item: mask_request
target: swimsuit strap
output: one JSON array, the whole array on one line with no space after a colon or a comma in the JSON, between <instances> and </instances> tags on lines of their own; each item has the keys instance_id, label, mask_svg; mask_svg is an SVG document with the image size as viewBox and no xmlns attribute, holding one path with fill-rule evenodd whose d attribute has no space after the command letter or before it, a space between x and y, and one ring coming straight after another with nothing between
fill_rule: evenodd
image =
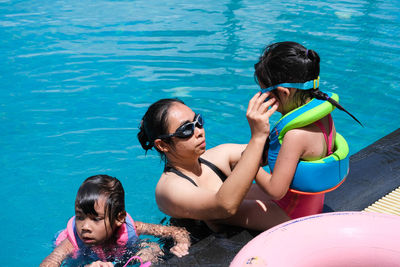
<instances>
[{"instance_id":1,"label":"swimsuit strap","mask_svg":"<svg viewBox=\"0 0 400 267\"><path fill-rule=\"evenodd\" d=\"M215 172L223 182L225 181L227 177L217 166L210 162L202 158L199 158L199 162L206 165L207 166ZM184 174L180 171L174 168L174 167L167 164L164 169L164 172L172 172L183 178L188 180L190 182L197 187L199 186L194 182L194 180L188 176Z\"/></svg>"},{"instance_id":2,"label":"swimsuit strap","mask_svg":"<svg viewBox=\"0 0 400 267\"><path fill-rule=\"evenodd\" d=\"M178 170L171 166L167 165L168 166L165 166L164 172L172 172L176 174L181 177L186 179L197 187L199 186L194 182L194 180L192 179L188 176L184 174Z\"/></svg>"},{"instance_id":3,"label":"swimsuit strap","mask_svg":"<svg viewBox=\"0 0 400 267\"><path fill-rule=\"evenodd\" d=\"M332 130L333 126L333 122L331 114L328 115L329 125L329 131L327 132L324 127L321 121L321 120L316 121L315 123L321 130L324 135L324 138L327 145L328 146L327 151L327 155L329 155L333 153L333 135Z\"/></svg>"},{"instance_id":4,"label":"swimsuit strap","mask_svg":"<svg viewBox=\"0 0 400 267\"><path fill-rule=\"evenodd\" d=\"M202 158L199 158L200 162L203 163L214 171L219 177L222 181L223 183L227 178L226 174L221 171L217 166L210 162Z\"/></svg>"}]
</instances>

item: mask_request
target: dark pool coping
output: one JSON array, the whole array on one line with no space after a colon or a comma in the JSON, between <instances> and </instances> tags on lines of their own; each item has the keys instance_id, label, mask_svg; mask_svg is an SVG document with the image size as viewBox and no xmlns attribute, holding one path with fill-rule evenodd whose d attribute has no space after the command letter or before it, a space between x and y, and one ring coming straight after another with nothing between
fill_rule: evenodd
<instances>
[{"instance_id":1,"label":"dark pool coping","mask_svg":"<svg viewBox=\"0 0 400 267\"><path fill-rule=\"evenodd\" d=\"M353 155L350 159L350 172L345 182L336 190L331 192L326 195L325 204L327 207L335 211L358 211L362 210L382 197L397 188L400 184L400 128Z\"/></svg>"},{"instance_id":2,"label":"dark pool coping","mask_svg":"<svg viewBox=\"0 0 400 267\"><path fill-rule=\"evenodd\" d=\"M365 148L350 157L350 171L346 180L339 188L332 192L326 193L324 212L337 211L360 211L395 189L400 185L400 128L391 133ZM189 251L189 255L182 258L174 257L163 263L155 266L175 266L179 267L194 266L206 267L213 266L217 267L228 266L240 249L257 234L243 229L229 237L222 235L211 234L192 246Z\"/></svg>"}]
</instances>

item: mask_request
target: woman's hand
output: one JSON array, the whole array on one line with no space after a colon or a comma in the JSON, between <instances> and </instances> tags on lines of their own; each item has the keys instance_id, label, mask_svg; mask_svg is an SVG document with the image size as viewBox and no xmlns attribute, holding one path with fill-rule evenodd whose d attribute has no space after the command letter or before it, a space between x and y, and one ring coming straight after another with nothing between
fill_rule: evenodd
<instances>
[{"instance_id":1,"label":"woman's hand","mask_svg":"<svg viewBox=\"0 0 400 267\"><path fill-rule=\"evenodd\" d=\"M270 98L269 100L265 101L271 94L270 92L263 93L263 95L259 92L253 96L249 102L247 111L246 115L251 131L252 137L256 138L259 137L263 138L267 138L270 132L270 126L269 119L273 113L277 110L278 103L274 97Z\"/></svg>"}]
</instances>

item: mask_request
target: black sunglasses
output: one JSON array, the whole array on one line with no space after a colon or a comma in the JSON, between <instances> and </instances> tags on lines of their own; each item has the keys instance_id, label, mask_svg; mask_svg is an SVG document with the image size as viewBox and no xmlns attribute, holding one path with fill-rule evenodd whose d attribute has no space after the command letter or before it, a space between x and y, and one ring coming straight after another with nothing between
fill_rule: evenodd
<instances>
[{"instance_id":1,"label":"black sunglasses","mask_svg":"<svg viewBox=\"0 0 400 267\"><path fill-rule=\"evenodd\" d=\"M173 137L184 138L188 138L192 136L193 136L195 128L196 127L201 128L199 129L203 128L204 122L203 118L200 114L196 114L194 119L193 122L189 122L182 125L173 133L171 134L161 135L157 137L160 139L165 139Z\"/></svg>"}]
</instances>

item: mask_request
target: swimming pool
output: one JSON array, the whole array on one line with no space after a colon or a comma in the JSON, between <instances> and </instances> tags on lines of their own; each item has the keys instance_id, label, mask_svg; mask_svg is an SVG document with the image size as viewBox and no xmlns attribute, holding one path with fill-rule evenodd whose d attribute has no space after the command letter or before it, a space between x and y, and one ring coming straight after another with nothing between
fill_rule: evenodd
<instances>
[{"instance_id":1,"label":"swimming pool","mask_svg":"<svg viewBox=\"0 0 400 267\"><path fill-rule=\"evenodd\" d=\"M89 175L104 173L118 177L125 186L127 209L136 220L157 223L165 216L155 206L154 188L163 167L156 152L145 154L136 138L141 117L150 103L165 97L179 97L206 118L207 146L211 147L224 142L247 142L250 137L245 115L248 100L258 89L253 78L253 66L265 45L274 41L293 40L317 51L321 57L321 90L339 93L342 105L364 123L364 129L343 112L334 111L336 127L347 139L353 154L399 127L400 81L398 77L400 70L400 14L399 1L354 0L350 1L209 1L46 1L2 1L0 25L1 49L0 94L1 170L3 205L0 234L3 247L0 253L4 266L36 266L51 250L51 240L56 232L65 226L68 218L73 215L74 198L79 185Z\"/></svg>"}]
</instances>

